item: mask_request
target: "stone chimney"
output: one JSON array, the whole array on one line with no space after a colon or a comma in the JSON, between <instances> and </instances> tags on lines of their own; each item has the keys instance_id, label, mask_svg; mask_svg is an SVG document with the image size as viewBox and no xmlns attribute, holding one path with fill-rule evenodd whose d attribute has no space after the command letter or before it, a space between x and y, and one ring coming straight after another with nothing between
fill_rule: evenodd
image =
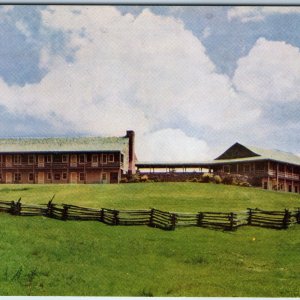
<instances>
[{"instance_id":1,"label":"stone chimney","mask_svg":"<svg viewBox=\"0 0 300 300\"><path fill-rule=\"evenodd\" d=\"M129 160L128 173L129 175L134 174L135 174L135 149L134 145L135 141L135 132L131 130L127 130L126 132L126 136L125 137L129 138Z\"/></svg>"}]
</instances>

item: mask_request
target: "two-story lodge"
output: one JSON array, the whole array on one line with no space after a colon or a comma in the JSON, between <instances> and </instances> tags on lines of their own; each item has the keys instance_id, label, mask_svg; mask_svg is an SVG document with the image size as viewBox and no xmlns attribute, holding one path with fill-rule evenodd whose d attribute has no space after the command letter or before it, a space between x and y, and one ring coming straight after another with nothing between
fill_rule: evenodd
<instances>
[{"instance_id":1,"label":"two-story lodge","mask_svg":"<svg viewBox=\"0 0 300 300\"><path fill-rule=\"evenodd\" d=\"M166 174L174 173L173 177L183 181L189 178L189 173L195 175L207 172L222 176L231 175L233 176L240 175L246 176L248 181L251 185L267 189L281 191L300 193L300 157L291 153L275 150L266 150L250 146L246 146L236 143L214 160L201 162L137 162L136 165L140 173L147 174L152 178L159 177L171 179Z\"/></svg>"},{"instance_id":2,"label":"two-story lodge","mask_svg":"<svg viewBox=\"0 0 300 300\"><path fill-rule=\"evenodd\" d=\"M265 189L281 190L282 191L300 193L300 157L294 154L277 150L270 150L262 149L250 146L246 146L236 143L213 161L212 168L214 173L237 174L245 175L249 177L253 185L260 186Z\"/></svg>"},{"instance_id":3,"label":"two-story lodge","mask_svg":"<svg viewBox=\"0 0 300 300\"><path fill-rule=\"evenodd\" d=\"M66 138L29 138L7 139L0 139L0 182L3 183L107 183L118 183L123 174L135 173L134 132L128 130L125 137L88 137Z\"/></svg>"}]
</instances>

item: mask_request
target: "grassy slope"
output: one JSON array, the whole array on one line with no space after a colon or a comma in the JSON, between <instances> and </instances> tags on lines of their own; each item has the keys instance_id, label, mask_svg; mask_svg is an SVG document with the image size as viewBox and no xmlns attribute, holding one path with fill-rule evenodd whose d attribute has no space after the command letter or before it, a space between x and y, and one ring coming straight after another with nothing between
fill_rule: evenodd
<instances>
[{"instance_id":1,"label":"grassy slope","mask_svg":"<svg viewBox=\"0 0 300 300\"><path fill-rule=\"evenodd\" d=\"M199 228L183 228L170 232L144 227L113 227L95 222L58 221L40 217L16 217L0 214L0 295L63 295L182 296L227 296L300 297L299 272L300 226L295 226L285 231L277 231L268 229L244 227L235 232L222 232ZM21 196L26 203L45 203L55 191L57 202L67 202L96 207L137 208L155 207L168 210L181 211L197 211L201 209L232 210L242 210L249 206L269 209L300 206L300 196L296 195L277 193L252 189L192 183L180 184L141 184L106 186L87 185L79 186L1 186L0 199L15 199Z\"/></svg>"},{"instance_id":2,"label":"grassy slope","mask_svg":"<svg viewBox=\"0 0 300 300\"><path fill-rule=\"evenodd\" d=\"M201 209L212 209L218 211L244 210L248 207L257 207L267 209L278 209L300 207L300 196L296 194L268 191L259 189L211 184L193 183L146 183L144 184L102 185L0 185L0 200L16 200L22 196L22 202L30 204L45 204L55 194L54 203L69 203L91 207L102 207L122 209L123 208L130 208L134 209L156 207L154 208L183 212L196 212Z\"/></svg>"}]
</instances>

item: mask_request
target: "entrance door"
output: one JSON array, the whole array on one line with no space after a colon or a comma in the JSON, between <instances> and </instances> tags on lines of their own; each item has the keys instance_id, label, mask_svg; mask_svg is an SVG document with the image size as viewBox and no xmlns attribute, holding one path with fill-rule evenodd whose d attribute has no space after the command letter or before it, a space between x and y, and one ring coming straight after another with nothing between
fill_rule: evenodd
<instances>
[{"instance_id":1,"label":"entrance door","mask_svg":"<svg viewBox=\"0 0 300 300\"><path fill-rule=\"evenodd\" d=\"M110 183L118 183L118 172L112 172L110 175Z\"/></svg>"},{"instance_id":2,"label":"entrance door","mask_svg":"<svg viewBox=\"0 0 300 300\"><path fill-rule=\"evenodd\" d=\"M38 172L38 184L43 184L44 182L44 172Z\"/></svg>"},{"instance_id":3,"label":"entrance door","mask_svg":"<svg viewBox=\"0 0 300 300\"><path fill-rule=\"evenodd\" d=\"M12 174L13 173L10 172L6 173L6 183L12 183Z\"/></svg>"},{"instance_id":4,"label":"entrance door","mask_svg":"<svg viewBox=\"0 0 300 300\"><path fill-rule=\"evenodd\" d=\"M77 172L71 172L70 175L70 183L77 183Z\"/></svg>"},{"instance_id":5,"label":"entrance door","mask_svg":"<svg viewBox=\"0 0 300 300\"><path fill-rule=\"evenodd\" d=\"M105 184L110 182L109 181L108 173L102 173L101 178L101 182Z\"/></svg>"}]
</instances>

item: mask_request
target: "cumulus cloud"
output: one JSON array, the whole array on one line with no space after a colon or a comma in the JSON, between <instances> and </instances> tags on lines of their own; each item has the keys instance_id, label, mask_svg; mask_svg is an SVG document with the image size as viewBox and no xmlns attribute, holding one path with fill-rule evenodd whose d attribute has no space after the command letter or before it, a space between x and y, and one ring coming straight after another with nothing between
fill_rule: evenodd
<instances>
[{"instance_id":1,"label":"cumulus cloud","mask_svg":"<svg viewBox=\"0 0 300 300\"><path fill-rule=\"evenodd\" d=\"M151 133L145 135L140 137L141 141L137 146L137 153L141 153L144 161L155 161L170 162L175 161L192 162L204 160L210 158L209 152L209 148L206 142L192 137L187 136L182 130L178 129L172 129L164 129Z\"/></svg>"},{"instance_id":2,"label":"cumulus cloud","mask_svg":"<svg viewBox=\"0 0 300 300\"><path fill-rule=\"evenodd\" d=\"M202 43L184 25L180 20L165 16L158 16L146 9L136 16L129 14L123 15L112 6L93 7L53 6L42 11L43 30L47 35L47 29L63 31L66 43L62 53L71 55L73 59L67 59L63 55L53 54L46 45L41 51L39 67L48 71L40 82L23 86L9 85L0 77L0 103L11 115L38 118L49 123L60 132L77 132L94 135L123 135L126 129L134 129L137 133L137 155L140 160L179 161L195 161L210 158L208 144L203 140L189 135L186 128L190 127L201 132L202 128L226 137L227 132L239 136L262 125L260 115L267 103L290 103L294 106L300 98L300 56L299 49L284 42L269 41L263 38L259 39L247 55L239 60L233 78L217 72ZM30 36L26 24L18 25L23 34ZM177 129L171 129L175 124L187 124ZM259 134L269 134L263 130L259 130Z\"/></svg>"},{"instance_id":3,"label":"cumulus cloud","mask_svg":"<svg viewBox=\"0 0 300 300\"><path fill-rule=\"evenodd\" d=\"M227 16L229 21L236 19L239 20L244 23L251 22L259 22L265 20L266 17L271 15L278 14L300 14L300 7L294 6L288 6L284 7L280 6L276 7L277 6L269 6L271 7L265 6L266 7L253 6L249 7L245 6L238 6L232 8L228 10Z\"/></svg>"},{"instance_id":4,"label":"cumulus cloud","mask_svg":"<svg viewBox=\"0 0 300 300\"><path fill-rule=\"evenodd\" d=\"M229 77L223 74L218 74L203 45L191 32L187 30L182 22L172 17L158 16L146 9L136 17L130 14L123 15L116 9L110 6L92 7L54 6L42 11L42 20L45 32L49 29L61 30L64 34L66 43L64 51L73 55L72 61L53 54L46 48L41 49L40 66L49 72L39 83L26 85L22 87L15 85L9 86L0 78L0 103L12 114L30 116L48 121L61 131L73 129L74 131L88 134L115 135L123 134L125 129L134 129L141 135L140 144L143 136L149 138L153 144L160 143L165 132L159 131L163 123L165 129L175 120L181 120L197 128L207 127L216 130L221 130L250 123L259 117L260 110L245 98L237 93ZM196 151L195 146L205 151L205 142L186 136L183 132L169 131L168 135L192 147L192 152L179 153L177 158L196 158L195 153L200 156L201 151ZM153 159L161 155L160 149L156 147L151 151ZM172 152L175 148L172 143L165 143L164 148ZM149 151L138 154L140 159L149 158ZM247 111L241 118L238 111Z\"/></svg>"},{"instance_id":5,"label":"cumulus cloud","mask_svg":"<svg viewBox=\"0 0 300 300\"><path fill-rule=\"evenodd\" d=\"M270 103L287 103L295 101L299 103L300 99L300 52L298 48L284 42L266 40L265 38L259 38L247 56L239 59L237 68L233 77L233 81L239 93L245 95L260 105Z\"/></svg>"}]
</instances>

